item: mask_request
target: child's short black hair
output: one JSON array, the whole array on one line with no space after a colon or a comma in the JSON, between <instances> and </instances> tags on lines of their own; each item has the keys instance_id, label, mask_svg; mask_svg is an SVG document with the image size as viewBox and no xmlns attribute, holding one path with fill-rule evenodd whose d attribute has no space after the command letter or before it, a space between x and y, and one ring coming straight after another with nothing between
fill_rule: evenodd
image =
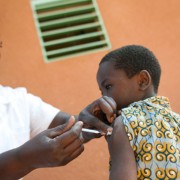
<instances>
[{"instance_id":1,"label":"child's short black hair","mask_svg":"<svg viewBox=\"0 0 180 180\"><path fill-rule=\"evenodd\" d=\"M147 70L151 76L154 87L154 91L157 93L158 88L160 80L161 72L161 68L159 63L157 59L153 53L145 47L137 45L128 45L115 50L109 53L103 57L100 63L100 64L104 62L110 61L115 62L115 68L118 69L123 69L126 73L129 78L130 78L141 71L142 70Z\"/></svg>"}]
</instances>

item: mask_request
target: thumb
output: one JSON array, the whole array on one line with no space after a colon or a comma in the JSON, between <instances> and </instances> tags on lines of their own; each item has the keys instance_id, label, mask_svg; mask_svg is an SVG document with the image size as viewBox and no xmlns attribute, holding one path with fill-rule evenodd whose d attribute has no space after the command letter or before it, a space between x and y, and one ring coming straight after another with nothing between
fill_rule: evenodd
<instances>
[{"instance_id":1,"label":"thumb","mask_svg":"<svg viewBox=\"0 0 180 180\"><path fill-rule=\"evenodd\" d=\"M65 124L57 126L57 127L50 129L49 130L49 137L52 138L56 138L54 137L58 136L71 129L71 127L75 124L75 120L74 116L71 116L67 122Z\"/></svg>"},{"instance_id":2,"label":"thumb","mask_svg":"<svg viewBox=\"0 0 180 180\"><path fill-rule=\"evenodd\" d=\"M107 132L112 132L113 128L112 127L108 125L104 122L93 116L90 116L90 120L88 125L93 128L98 130L102 133L100 134L103 135L107 134Z\"/></svg>"},{"instance_id":3,"label":"thumb","mask_svg":"<svg viewBox=\"0 0 180 180\"><path fill-rule=\"evenodd\" d=\"M99 130L100 130L102 136L103 135L107 135L105 134L109 133L113 131L113 128L110 126L101 121L98 121L95 123L96 127L95 128Z\"/></svg>"}]
</instances>

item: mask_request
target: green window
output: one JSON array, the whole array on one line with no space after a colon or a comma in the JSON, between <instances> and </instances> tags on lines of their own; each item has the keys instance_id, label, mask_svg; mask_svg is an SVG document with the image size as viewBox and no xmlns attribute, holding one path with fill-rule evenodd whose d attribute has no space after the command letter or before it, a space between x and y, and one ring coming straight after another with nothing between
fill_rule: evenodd
<instances>
[{"instance_id":1,"label":"green window","mask_svg":"<svg viewBox=\"0 0 180 180\"><path fill-rule=\"evenodd\" d=\"M98 8L97 4L95 0L31 0L33 11L35 21L41 45L44 58L46 62L50 62L56 60L60 60L78 55L105 49L110 48L110 43L101 17Z\"/></svg>"}]
</instances>

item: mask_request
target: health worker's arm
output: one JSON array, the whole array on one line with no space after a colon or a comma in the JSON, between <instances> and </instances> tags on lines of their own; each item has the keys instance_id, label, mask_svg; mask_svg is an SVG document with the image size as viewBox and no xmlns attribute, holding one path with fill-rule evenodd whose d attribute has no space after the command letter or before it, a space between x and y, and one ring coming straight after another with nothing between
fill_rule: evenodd
<instances>
[{"instance_id":1,"label":"health worker's arm","mask_svg":"<svg viewBox=\"0 0 180 180\"><path fill-rule=\"evenodd\" d=\"M45 167L52 167L63 166L65 165L77 157L83 152L84 148L83 143L83 139L81 135L82 127L83 123L79 121L79 122L75 123L73 116L68 121L68 122L64 124L51 129L46 130L42 132L21 146L17 148L5 152L0 155L0 179L5 180L12 180L21 178L35 169Z\"/></svg>"}]
</instances>

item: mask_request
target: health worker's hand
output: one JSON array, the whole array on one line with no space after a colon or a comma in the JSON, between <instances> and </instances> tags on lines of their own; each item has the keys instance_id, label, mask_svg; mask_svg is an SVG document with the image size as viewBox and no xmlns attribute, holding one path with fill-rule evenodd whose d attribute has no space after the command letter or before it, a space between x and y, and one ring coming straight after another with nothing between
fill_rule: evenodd
<instances>
[{"instance_id":1,"label":"health worker's hand","mask_svg":"<svg viewBox=\"0 0 180 180\"><path fill-rule=\"evenodd\" d=\"M101 131L102 133L103 134L99 135L91 133L83 133L83 136L86 142L92 139L92 138L96 138L106 134L108 132L112 132L113 129L112 128L110 125L114 120L116 117L116 104L114 100L110 97L104 96L96 100L81 111L78 117L78 120L83 122L84 124L83 126L86 128L95 129Z\"/></svg>"},{"instance_id":2,"label":"health worker's hand","mask_svg":"<svg viewBox=\"0 0 180 180\"><path fill-rule=\"evenodd\" d=\"M46 130L41 133L20 147L20 152L23 156L21 157L27 157L23 160L25 161L34 169L42 167L48 167L63 166L65 165L80 155L83 151L84 150L82 134L81 133L83 124L80 120L76 123L75 124L75 119L72 116L66 124L60 125L54 128Z\"/></svg>"}]
</instances>

